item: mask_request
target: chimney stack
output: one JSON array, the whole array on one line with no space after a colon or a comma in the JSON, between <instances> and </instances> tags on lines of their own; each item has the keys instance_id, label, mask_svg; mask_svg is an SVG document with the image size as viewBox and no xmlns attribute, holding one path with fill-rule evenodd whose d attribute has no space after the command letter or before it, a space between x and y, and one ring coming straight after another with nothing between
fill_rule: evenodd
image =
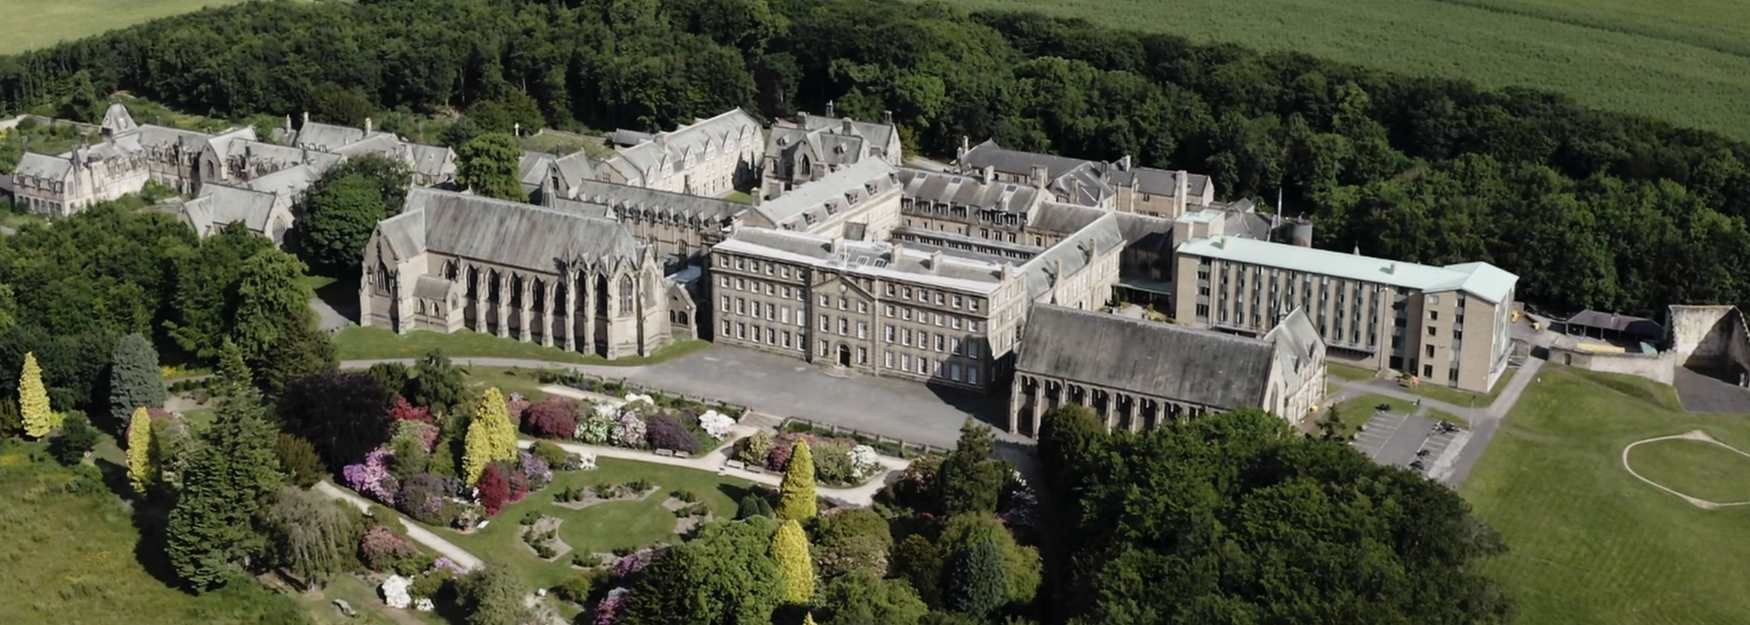
<instances>
[{"instance_id":1,"label":"chimney stack","mask_svg":"<svg viewBox=\"0 0 1750 625\"><path fill-rule=\"evenodd\" d=\"M883 123L889 125L893 125L893 118L891 110L882 110L882 119Z\"/></svg>"},{"instance_id":2,"label":"chimney stack","mask_svg":"<svg viewBox=\"0 0 1750 625\"><path fill-rule=\"evenodd\" d=\"M515 122L517 123L513 123L513 136L520 137L520 122Z\"/></svg>"},{"instance_id":3,"label":"chimney stack","mask_svg":"<svg viewBox=\"0 0 1750 625\"><path fill-rule=\"evenodd\" d=\"M293 125L291 116L288 114L284 116L283 131L287 136L288 140L293 131Z\"/></svg>"},{"instance_id":4,"label":"chimney stack","mask_svg":"<svg viewBox=\"0 0 1750 625\"><path fill-rule=\"evenodd\" d=\"M1176 172L1176 189L1174 201L1175 212L1182 214L1186 209L1188 198L1188 172L1184 170L1180 170Z\"/></svg>"},{"instance_id":5,"label":"chimney stack","mask_svg":"<svg viewBox=\"0 0 1750 625\"><path fill-rule=\"evenodd\" d=\"M940 273L943 257L943 252L939 250L931 252L930 261L930 268L933 273Z\"/></svg>"},{"instance_id":6,"label":"chimney stack","mask_svg":"<svg viewBox=\"0 0 1750 625\"><path fill-rule=\"evenodd\" d=\"M364 131L367 136L371 134L373 130L373 120L367 116L364 122Z\"/></svg>"},{"instance_id":7,"label":"chimney stack","mask_svg":"<svg viewBox=\"0 0 1750 625\"><path fill-rule=\"evenodd\" d=\"M302 124L306 126L310 123L310 119L308 111L304 111L302 114Z\"/></svg>"},{"instance_id":8,"label":"chimney stack","mask_svg":"<svg viewBox=\"0 0 1750 625\"><path fill-rule=\"evenodd\" d=\"M897 263L902 257L903 244L900 240L894 239L890 244L890 263Z\"/></svg>"},{"instance_id":9,"label":"chimney stack","mask_svg":"<svg viewBox=\"0 0 1750 625\"><path fill-rule=\"evenodd\" d=\"M990 165L987 165L981 169L981 175L985 183L989 184L994 182L994 166Z\"/></svg>"},{"instance_id":10,"label":"chimney stack","mask_svg":"<svg viewBox=\"0 0 1750 625\"><path fill-rule=\"evenodd\" d=\"M830 118L835 116L835 105L833 100L829 100L825 106L824 116Z\"/></svg>"}]
</instances>

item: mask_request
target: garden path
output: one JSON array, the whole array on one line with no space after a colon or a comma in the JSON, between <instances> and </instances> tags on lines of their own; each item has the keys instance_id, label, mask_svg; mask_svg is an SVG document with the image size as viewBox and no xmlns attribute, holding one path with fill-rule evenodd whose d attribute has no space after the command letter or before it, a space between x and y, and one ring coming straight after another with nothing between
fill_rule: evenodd
<instances>
[{"instance_id":1,"label":"garden path","mask_svg":"<svg viewBox=\"0 0 1750 625\"><path fill-rule=\"evenodd\" d=\"M484 565L479 558L420 526L416 523L395 513L396 518L405 529L409 538L447 558L468 571L480 569ZM317 482L314 489L317 493L344 502L357 508L361 511L369 511L372 505L370 501L333 485L327 481Z\"/></svg>"}]
</instances>

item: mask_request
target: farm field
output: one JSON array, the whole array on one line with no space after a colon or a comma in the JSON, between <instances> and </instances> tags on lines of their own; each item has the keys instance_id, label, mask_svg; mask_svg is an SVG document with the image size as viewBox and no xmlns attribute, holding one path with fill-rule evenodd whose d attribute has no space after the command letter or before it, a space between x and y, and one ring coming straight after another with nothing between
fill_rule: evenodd
<instances>
[{"instance_id":1,"label":"farm field","mask_svg":"<svg viewBox=\"0 0 1750 625\"><path fill-rule=\"evenodd\" d=\"M139 23L162 17L199 10L204 7L237 4L240 0L9 0L5 3L7 15L6 36L0 38L0 54L12 54Z\"/></svg>"},{"instance_id":2,"label":"farm field","mask_svg":"<svg viewBox=\"0 0 1750 625\"><path fill-rule=\"evenodd\" d=\"M1741 563L1750 556L1750 548L1741 539L1750 508L1703 510L1633 478L1621 465L1622 449L1633 441L1701 429L1727 445L1750 447L1750 422L1741 415L1698 415L1680 411L1672 388L1638 378L1594 373L1546 365L1503 423L1486 454L1460 492L1480 517L1502 533L1509 553L1487 563L1484 570L1504 583L1519 605L1521 623L1663 624L1741 624L1750 612L1750 596L1741 591L1750 578ZM1720 454L1685 454L1680 463L1658 451L1643 458L1639 446L1629 455L1639 471L1643 459L1660 479L1687 486L1731 472L1736 485L1750 480L1750 465Z\"/></svg>"},{"instance_id":3,"label":"farm field","mask_svg":"<svg viewBox=\"0 0 1750 625\"><path fill-rule=\"evenodd\" d=\"M1216 0L949 0L968 9L1030 10L1056 16L1081 17L1105 26L1166 32L1202 43L1229 42L1262 49L1296 51L1334 60L1405 73L1467 79L1487 87L1532 86L1564 93L1585 104L1609 110L1650 115L1678 124L1717 131L1741 139L1750 139L1750 110L1740 105L1750 96L1750 4L1725 0L1593 0L1249 0L1229 3Z\"/></svg>"}]
</instances>

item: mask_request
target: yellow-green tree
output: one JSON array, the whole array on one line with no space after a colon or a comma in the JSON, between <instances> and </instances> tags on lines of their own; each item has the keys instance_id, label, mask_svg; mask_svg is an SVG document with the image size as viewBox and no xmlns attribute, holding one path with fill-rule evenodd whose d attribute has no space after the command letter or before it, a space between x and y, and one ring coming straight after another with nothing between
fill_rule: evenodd
<instances>
[{"instance_id":1,"label":"yellow-green tree","mask_svg":"<svg viewBox=\"0 0 1750 625\"><path fill-rule=\"evenodd\" d=\"M494 386L482 393L475 404L471 421L465 436L464 463L464 475L469 485L477 482L488 464L497 461L508 461L517 459L517 452L514 427L510 421L504 395Z\"/></svg>"},{"instance_id":2,"label":"yellow-green tree","mask_svg":"<svg viewBox=\"0 0 1750 625\"><path fill-rule=\"evenodd\" d=\"M19 393L20 413L27 436L34 438L42 438L59 426L59 416L51 410L49 400L41 378L42 372L33 353L27 353L19 380Z\"/></svg>"},{"instance_id":3,"label":"yellow-green tree","mask_svg":"<svg viewBox=\"0 0 1750 625\"><path fill-rule=\"evenodd\" d=\"M127 439L127 454L128 475L132 486L137 493L145 494L154 477L154 470L151 463L152 425L147 409L143 407L135 407L126 433Z\"/></svg>"},{"instance_id":4,"label":"yellow-green tree","mask_svg":"<svg viewBox=\"0 0 1750 625\"><path fill-rule=\"evenodd\" d=\"M792 519L784 521L774 534L771 546L771 555L777 567L780 579L779 596L781 601L792 604L805 604L812 600L815 581L815 573L806 536L798 522Z\"/></svg>"},{"instance_id":5,"label":"yellow-green tree","mask_svg":"<svg viewBox=\"0 0 1750 625\"><path fill-rule=\"evenodd\" d=\"M800 521L813 518L817 512L815 470L811 452L806 440L798 440L795 444L780 487L779 500L776 512L779 519Z\"/></svg>"}]
</instances>

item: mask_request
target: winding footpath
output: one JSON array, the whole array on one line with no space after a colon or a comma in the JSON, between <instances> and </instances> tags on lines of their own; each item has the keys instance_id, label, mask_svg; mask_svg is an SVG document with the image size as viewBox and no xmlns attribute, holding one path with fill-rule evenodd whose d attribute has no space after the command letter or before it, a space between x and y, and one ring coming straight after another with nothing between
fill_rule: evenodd
<instances>
[{"instance_id":1,"label":"winding footpath","mask_svg":"<svg viewBox=\"0 0 1750 625\"><path fill-rule=\"evenodd\" d=\"M1748 506L1750 501L1726 502L1717 502L1689 495L1645 477L1633 469L1629 460L1629 451L1640 445L1670 440L1688 440L1714 444L1741 455L1750 457L1749 453L1715 439L1702 430L1693 430L1680 434L1656 437L1640 440L1625 446L1621 453L1621 462L1624 469L1637 479L1660 490L1675 496L1700 509L1711 510L1725 507Z\"/></svg>"},{"instance_id":2,"label":"winding footpath","mask_svg":"<svg viewBox=\"0 0 1750 625\"><path fill-rule=\"evenodd\" d=\"M396 512L395 516L407 532L409 538L449 559L467 571L477 570L483 566L482 561L478 558L413 521ZM344 502L357 508L362 512L368 512L374 503L325 480L316 484L315 491L330 498Z\"/></svg>"}]
</instances>

